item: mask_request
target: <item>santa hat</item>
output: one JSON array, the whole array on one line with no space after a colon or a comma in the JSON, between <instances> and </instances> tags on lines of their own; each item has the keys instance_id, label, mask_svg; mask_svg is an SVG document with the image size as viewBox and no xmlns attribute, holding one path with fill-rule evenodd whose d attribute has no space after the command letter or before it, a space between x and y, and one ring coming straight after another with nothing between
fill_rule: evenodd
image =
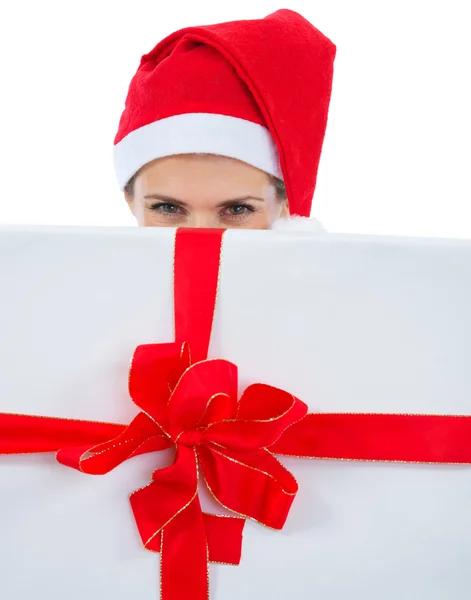
<instances>
[{"instance_id":1,"label":"santa hat","mask_svg":"<svg viewBox=\"0 0 471 600\"><path fill-rule=\"evenodd\" d=\"M328 38L297 13L289 10L281 10L263 19L231 22L208 26L186 28L170 35L142 58L137 72L131 81L125 107L115 140L114 160L117 177L121 190L140 168L155 159L178 154L202 153L215 154L238 159L285 181L291 214L309 216L327 120L331 91L336 47Z\"/></svg>"}]
</instances>

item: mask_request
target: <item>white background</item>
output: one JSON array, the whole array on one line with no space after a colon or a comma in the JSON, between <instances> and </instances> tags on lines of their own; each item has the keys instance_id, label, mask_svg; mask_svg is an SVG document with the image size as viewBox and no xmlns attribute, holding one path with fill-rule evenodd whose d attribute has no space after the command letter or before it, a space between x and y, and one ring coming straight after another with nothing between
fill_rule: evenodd
<instances>
[{"instance_id":1,"label":"white background","mask_svg":"<svg viewBox=\"0 0 471 600\"><path fill-rule=\"evenodd\" d=\"M285 7L298 10L337 45L331 109L312 213L331 231L471 238L471 118L471 42L468 0L286 0ZM116 184L111 161L113 141L128 85L142 55L173 30L186 26L243 18L259 18L281 7L280 0L240 0L236 2L133 0L84 0L72 3L61 0L3 0L0 11L0 223L100 225L134 225Z\"/></svg>"}]
</instances>

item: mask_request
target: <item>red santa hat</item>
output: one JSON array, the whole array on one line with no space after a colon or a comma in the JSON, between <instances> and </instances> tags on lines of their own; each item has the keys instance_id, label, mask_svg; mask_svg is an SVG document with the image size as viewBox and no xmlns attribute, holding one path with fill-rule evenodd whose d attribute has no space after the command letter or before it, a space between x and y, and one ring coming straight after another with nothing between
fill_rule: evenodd
<instances>
[{"instance_id":1,"label":"red santa hat","mask_svg":"<svg viewBox=\"0 0 471 600\"><path fill-rule=\"evenodd\" d=\"M331 91L336 47L328 38L297 13L289 10L281 10L263 19L231 22L208 26L190 27L171 34L141 59L140 65L130 85L125 107L115 140L113 161L121 190L140 168L155 159L173 155L196 153L216 154L240 160L285 181L291 215L309 216L326 127Z\"/></svg>"}]
</instances>

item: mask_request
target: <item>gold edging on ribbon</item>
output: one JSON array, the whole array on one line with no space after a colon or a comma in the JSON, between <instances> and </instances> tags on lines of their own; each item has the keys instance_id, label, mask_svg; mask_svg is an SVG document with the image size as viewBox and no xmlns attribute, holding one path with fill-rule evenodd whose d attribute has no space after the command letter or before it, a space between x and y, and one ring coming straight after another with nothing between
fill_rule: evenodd
<instances>
[{"instance_id":1,"label":"gold edging on ribbon","mask_svg":"<svg viewBox=\"0 0 471 600\"><path fill-rule=\"evenodd\" d=\"M70 417L53 417L41 415L18 413L1 412L0 416L5 415L5 416L20 417L32 418L39 419L44 419L56 421L65 421L81 423L89 423L101 425L106 425L126 427L124 424L111 422L101 421L97 421L86 419L82 419Z\"/></svg>"},{"instance_id":2,"label":"gold edging on ribbon","mask_svg":"<svg viewBox=\"0 0 471 600\"><path fill-rule=\"evenodd\" d=\"M220 397L227 397L232 403L233 399L227 393L223 392L217 392L211 396L207 402L206 406L195 428L196 429L203 429L200 425L201 421L203 420L206 415L209 408L210 404L215 398ZM209 425L205 426L204 427L205 431ZM237 399L235 401L237 404Z\"/></svg>"},{"instance_id":3,"label":"gold edging on ribbon","mask_svg":"<svg viewBox=\"0 0 471 600\"><path fill-rule=\"evenodd\" d=\"M429 465L438 466L442 465L455 466L462 466L471 465L471 462L456 462L434 461L423 461L405 460L383 459L373 459L351 458L328 457L324 456L304 456L289 454L284 454L280 452L277 452L278 455L286 457L314 460L320 460L341 461L352 462L381 463L386 464L388 463L418 465Z\"/></svg>"}]
</instances>

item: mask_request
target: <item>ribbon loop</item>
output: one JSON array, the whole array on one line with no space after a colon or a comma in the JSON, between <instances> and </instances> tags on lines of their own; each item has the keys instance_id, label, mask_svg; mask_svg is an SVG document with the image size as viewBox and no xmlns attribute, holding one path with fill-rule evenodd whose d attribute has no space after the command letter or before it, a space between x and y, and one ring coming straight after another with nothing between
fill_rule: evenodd
<instances>
[{"instance_id":1,"label":"ribbon loop","mask_svg":"<svg viewBox=\"0 0 471 600\"><path fill-rule=\"evenodd\" d=\"M296 480L277 460L271 453L266 450L240 453L226 449L203 447L198 448L198 457L206 483L210 491L217 501L240 516L248 517L270 528L281 529L285 522L298 488Z\"/></svg>"},{"instance_id":2,"label":"ribbon loop","mask_svg":"<svg viewBox=\"0 0 471 600\"><path fill-rule=\"evenodd\" d=\"M204 435L205 440L227 448L243 450L255 450L269 447L279 439L288 427L300 420L306 415L308 409L304 403L285 391L263 384L255 384L248 387L242 396L238 405L235 419L214 423L210 425Z\"/></svg>"},{"instance_id":3,"label":"ribbon loop","mask_svg":"<svg viewBox=\"0 0 471 600\"><path fill-rule=\"evenodd\" d=\"M161 429L144 413L139 413L127 428L115 438L90 448L80 447L63 448L57 452L56 459L60 463L88 474L99 475L106 474L131 457L148 452L166 449L170 447L170 440L163 434Z\"/></svg>"},{"instance_id":4,"label":"ribbon loop","mask_svg":"<svg viewBox=\"0 0 471 600\"><path fill-rule=\"evenodd\" d=\"M210 411L211 405L216 398L223 397L227 399L228 405L235 412L237 399L237 367L226 360L207 360L192 365L184 372L169 399L167 407L167 418L172 429L189 430L199 427Z\"/></svg>"},{"instance_id":5,"label":"ribbon loop","mask_svg":"<svg viewBox=\"0 0 471 600\"><path fill-rule=\"evenodd\" d=\"M129 392L132 399L137 406L164 429L168 428L167 417L167 407L168 399L181 376L189 366L189 350L187 344L168 343L170 344L153 344L141 345L137 347L132 358L129 376Z\"/></svg>"}]
</instances>

